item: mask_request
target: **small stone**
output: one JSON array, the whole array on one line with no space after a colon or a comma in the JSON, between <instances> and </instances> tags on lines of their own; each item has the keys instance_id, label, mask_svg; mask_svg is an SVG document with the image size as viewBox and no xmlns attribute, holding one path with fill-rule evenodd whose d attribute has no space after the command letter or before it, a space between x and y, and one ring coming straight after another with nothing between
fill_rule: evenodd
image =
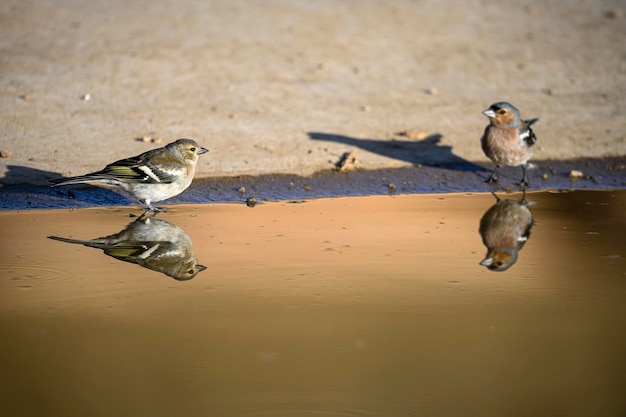
<instances>
[{"instance_id":1,"label":"small stone","mask_svg":"<svg viewBox=\"0 0 626 417\"><path fill-rule=\"evenodd\" d=\"M554 96L555 92L554 89L550 88L547 88L543 90L544 94L546 94L548 96Z\"/></svg>"},{"instance_id":2,"label":"small stone","mask_svg":"<svg viewBox=\"0 0 626 417\"><path fill-rule=\"evenodd\" d=\"M148 136L144 136L144 137L139 138L136 140L146 143L150 143L157 144L162 142L162 139L157 137Z\"/></svg>"},{"instance_id":3,"label":"small stone","mask_svg":"<svg viewBox=\"0 0 626 417\"><path fill-rule=\"evenodd\" d=\"M392 183L389 183L388 186L389 191L393 191L392 192L396 190L396 185Z\"/></svg>"},{"instance_id":4,"label":"small stone","mask_svg":"<svg viewBox=\"0 0 626 417\"><path fill-rule=\"evenodd\" d=\"M84 101L89 101L91 97L89 93L88 93L83 95L82 94L81 99Z\"/></svg>"},{"instance_id":5,"label":"small stone","mask_svg":"<svg viewBox=\"0 0 626 417\"><path fill-rule=\"evenodd\" d=\"M244 186L241 186L237 191L239 192L237 193L243 194L247 191L246 190Z\"/></svg>"},{"instance_id":6,"label":"small stone","mask_svg":"<svg viewBox=\"0 0 626 417\"><path fill-rule=\"evenodd\" d=\"M370 112L372 110L371 106L367 105L362 105L364 106L360 106L360 110L364 112Z\"/></svg>"},{"instance_id":7,"label":"small stone","mask_svg":"<svg viewBox=\"0 0 626 417\"><path fill-rule=\"evenodd\" d=\"M624 18L624 11L620 9L614 9L606 13L608 18L616 20L620 20Z\"/></svg>"},{"instance_id":8,"label":"small stone","mask_svg":"<svg viewBox=\"0 0 626 417\"><path fill-rule=\"evenodd\" d=\"M428 137L430 133L421 130L419 129L413 128L402 132L400 132L400 135L405 137L409 139L418 140L422 140Z\"/></svg>"},{"instance_id":9,"label":"small stone","mask_svg":"<svg viewBox=\"0 0 626 417\"><path fill-rule=\"evenodd\" d=\"M306 192L307 190L307 192L311 190L311 189L310 185L304 185L304 187L303 187Z\"/></svg>"},{"instance_id":10,"label":"small stone","mask_svg":"<svg viewBox=\"0 0 626 417\"><path fill-rule=\"evenodd\" d=\"M435 95L439 94L439 92L437 88L431 87L432 88L427 88L423 90L424 94L431 95Z\"/></svg>"},{"instance_id":11,"label":"small stone","mask_svg":"<svg viewBox=\"0 0 626 417\"><path fill-rule=\"evenodd\" d=\"M346 152L342 155L337 163L335 163L335 170L341 172L345 172L350 171L355 169L358 161L354 150Z\"/></svg>"},{"instance_id":12,"label":"small stone","mask_svg":"<svg viewBox=\"0 0 626 417\"><path fill-rule=\"evenodd\" d=\"M246 199L246 205L249 207L255 207L257 203L256 199L252 197L250 197Z\"/></svg>"},{"instance_id":13,"label":"small stone","mask_svg":"<svg viewBox=\"0 0 626 417\"><path fill-rule=\"evenodd\" d=\"M0 150L0 158L9 158L13 155L12 154L10 151L6 150L2 149L4 150Z\"/></svg>"},{"instance_id":14,"label":"small stone","mask_svg":"<svg viewBox=\"0 0 626 417\"><path fill-rule=\"evenodd\" d=\"M19 94L19 99L26 101L32 101L33 97L27 94L21 94L20 96Z\"/></svg>"},{"instance_id":15,"label":"small stone","mask_svg":"<svg viewBox=\"0 0 626 417\"><path fill-rule=\"evenodd\" d=\"M543 173L541 177L544 181L548 179L549 175L547 173Z\"/></svg>"},{"instance_id":16,"label":"small stone","mask_svg":"<svg viewBox=\"0 0 626 417\"><path fill-rule=\"evenodd\" d=\"M583 178L584 175L583 175L582 171L576 170L572 170L570 173L570 178L575 179Z\"/></svg>"}]
</instances>

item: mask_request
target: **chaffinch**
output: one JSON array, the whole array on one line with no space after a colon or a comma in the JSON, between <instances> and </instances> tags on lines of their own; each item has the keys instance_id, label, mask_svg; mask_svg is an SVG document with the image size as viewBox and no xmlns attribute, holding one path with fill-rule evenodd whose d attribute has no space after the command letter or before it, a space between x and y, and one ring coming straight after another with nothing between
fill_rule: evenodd
<instances>
[{"instance_id":1,"label":"chaffinch","mask_svg":"<svg viewBox=\"0 0 626 417\"><path fill-rule=\"evenodd\" d=\"M526 169L533 152L533 146L537 139L530 126L539 120L538 119L522 120L518 109L506 102L499 102L492 105L482 113L489 118L490 124L486 127L481 140L482 148L486 156L496 163L495 167L491 175L486 181L490 183L497 182L496 169L501 166L522 166L523 176L519 185L523 187L529 186L526 177Z\"/></svg>"},{"instance_id":2,"label":"chaffinch","mask_svg":"<svg viewBox=\"0 0 626 417\"><path fill-rule=\"evenodd\" d=\"M179 227L171 223L144 214L118 233L109 236L88 240L80 240L55 236L48 236L48 238L63 242L82 245L103 250L105 254L122 261L133 263L152 270L163 273L177 280L190 280L207 267L198 264L195 255L190 237Z\"/></svg>"},{"instance_id":3,"label":"chaffinch","mask_svg":"<svg viewBox=\"0 0 626 417\"><path fill-rule=\"evenodd\" d=\"M510 200L501 200L497 195L493 194L497 202L487 210L480 220L479 230L483 243L487 248L487 255L479 264L493 271L505 271L517 261L519 252L528 240L534 223L532 212L528 207L529 203L525 198L525 193L520 201Z\"/></svg>"},{"instance_id":4,"label":"chaffinch","mask_svg":"<svg viewBox=\"0 0 626 417\"><path fill-rule=\"evenodd\" d=\"M100 171L80 176L52 180L52 187L65 185L86 183L103 187L121 194L132 200L136 200L146 205L148 211L158 212L163 210L151 204L160 201L176 196L189 187L193 179L199 155L209 151L191 139L179 139L163 147L151 150L134 157L123 159L110 164Z\"/></svg>"}]
</instances>

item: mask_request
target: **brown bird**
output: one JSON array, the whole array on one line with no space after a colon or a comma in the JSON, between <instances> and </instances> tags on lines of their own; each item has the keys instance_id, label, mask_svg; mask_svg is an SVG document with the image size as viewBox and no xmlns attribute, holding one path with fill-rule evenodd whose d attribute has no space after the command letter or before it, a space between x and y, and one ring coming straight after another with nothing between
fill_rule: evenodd
<instances>
[{"instance_id":1,"label":"brown bird","mask_svg":"<svg viewBox=\"0 0 626 417\"><path fill-rule=\"evenodd\" d=\"M524 195L520 201L510 200L502 200L494 193L497 202L487 210L480 220L479 232L487 249L487 254L480 264L493 271L504 271L511 267L517 261L519 252L529 239L531 230L534 224L534 219Z\"/></svg>"},{"instance_id":2,"label":"brown bird","mask_svg":"<svg viewBox=\"0 0 626 417\"><path fill-rule=\"evenodd\" d=\"M499 102L493 104L482 113L489 118L490 124L486 127L481 140L482 148L486 156L492 160L496 165L491 175L486 181L490 183L497 182L496 169L501 166L522 166L523 175L519 185L527 188L526 170L528 166L528 162L533 153L533 147L537 139L531 127L539 119L522 120L518 109L506 102Z\"/></svg>"}]
</instances>

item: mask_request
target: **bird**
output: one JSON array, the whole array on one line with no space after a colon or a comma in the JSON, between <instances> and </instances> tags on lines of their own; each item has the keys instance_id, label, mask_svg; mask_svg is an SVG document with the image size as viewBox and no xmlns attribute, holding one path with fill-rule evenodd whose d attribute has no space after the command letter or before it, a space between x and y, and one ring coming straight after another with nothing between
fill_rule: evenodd
<instances>
[{"instance_id":1,"label":"bird","mask_svg":"<svg viewBox=\"0 0 626 417\"><path fill-rule=\"evenodd\" d=\"M194 176L199 155L209 151L205 148L199 145L195 140L183 138L175 141L163 147L151 150L136 156L119 160L108 165L100 171L79 176L57 179L50 181L53 187L85 183L107 188L125 196L129 199L138 201L146 206L148 211L152 212L167 211L152 204L175 196L181 193L189 187Z\"/></svg>"},{"instance_id":2,"label":"bird","mask_svg":"<svg viewBox=\"0 0 626 417\"><path fill-rule=\"evenodd\" d=\"M522 166L522 180L517 184L523 187L527 187L526 170L528 166L528 162L533 153L533 147L537 140L536 136L531 127L538 119L523 120L518 109L508 102L496 102L481 113L489 118L490 123L485 129L481 139L482 148L486 156L493 161L496 165L490 176L485 182L494 183L498 181L496 170L501 166Z\"/></svg>"},{"instance_id":3,"label":"bird","mask_svg":"<svg viewBox=\"0 0 626 417\"><path fill-rule=\"evenodd\" d=\"M530 236L531 230L534 225L534 220L524 193L520 201L510 200L502 200L496 194L492 193L496 199L496 203L487 210L480 220L479 231L483 243L487 249L487 254L480 264L493 271L505 271L517 262L519 252L528 240Z\"/></svg>"},{"instance_id":4,"label":"bird","mask_svg":"<svg viewBox=\"0 0 626 417\"><path fill-rule=\"evenodd\" d=\"M146 216L146 212L119 232L109 236L88 240L81 240L48 235L50 239L67 243L82 245L103 250L105 254L122 261L134 263L148 269L160 272L180 281L185 281L193 278L207 267L198 264L193 248L191 238L179 227L166 221L157 219L152 216Z\"/></svg>"}]
</instances>

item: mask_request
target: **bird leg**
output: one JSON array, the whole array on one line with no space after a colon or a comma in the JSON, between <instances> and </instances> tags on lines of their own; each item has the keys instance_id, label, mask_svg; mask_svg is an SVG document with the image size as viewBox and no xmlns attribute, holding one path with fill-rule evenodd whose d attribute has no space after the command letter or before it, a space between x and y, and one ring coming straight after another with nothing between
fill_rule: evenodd
<instances>
[{"instance_id":1,"label":"bird leg","mask_svg":"<svg viewBox=\"0 0 626 417\"><path fill-rule=\"evenodd\" d=\"M498 170L499 165L496 165L493 170L490 176L487 180L484 181L487 183L494 183L498 182L498 178L496 174L497 168Z\"/></svg>"},{"instance_id":2,"label":"bird leg","mask_svg":"<svg viewBox=\"0 0 626 417\"><path fill-rule=\"evenodd\" d=\"M522 165L523 174L522 179L517 185L518 185L522 188L525 188L529 186L529 184L526 179L526 171L527 165L525 164Z\"/></svg>"},{"instance_id":3,"label":"bird leg","mask_svg":"<svg viewBox=\"0 0 626 417\"><path fill-rule=\"evenodd\" d=\"M167 208L153 206L149 200L141 200L141 202L147 206L147 208L144 214L149 212L154 213L154 215L161 212L168 212Z\"/></svg>"}]
</instances>

